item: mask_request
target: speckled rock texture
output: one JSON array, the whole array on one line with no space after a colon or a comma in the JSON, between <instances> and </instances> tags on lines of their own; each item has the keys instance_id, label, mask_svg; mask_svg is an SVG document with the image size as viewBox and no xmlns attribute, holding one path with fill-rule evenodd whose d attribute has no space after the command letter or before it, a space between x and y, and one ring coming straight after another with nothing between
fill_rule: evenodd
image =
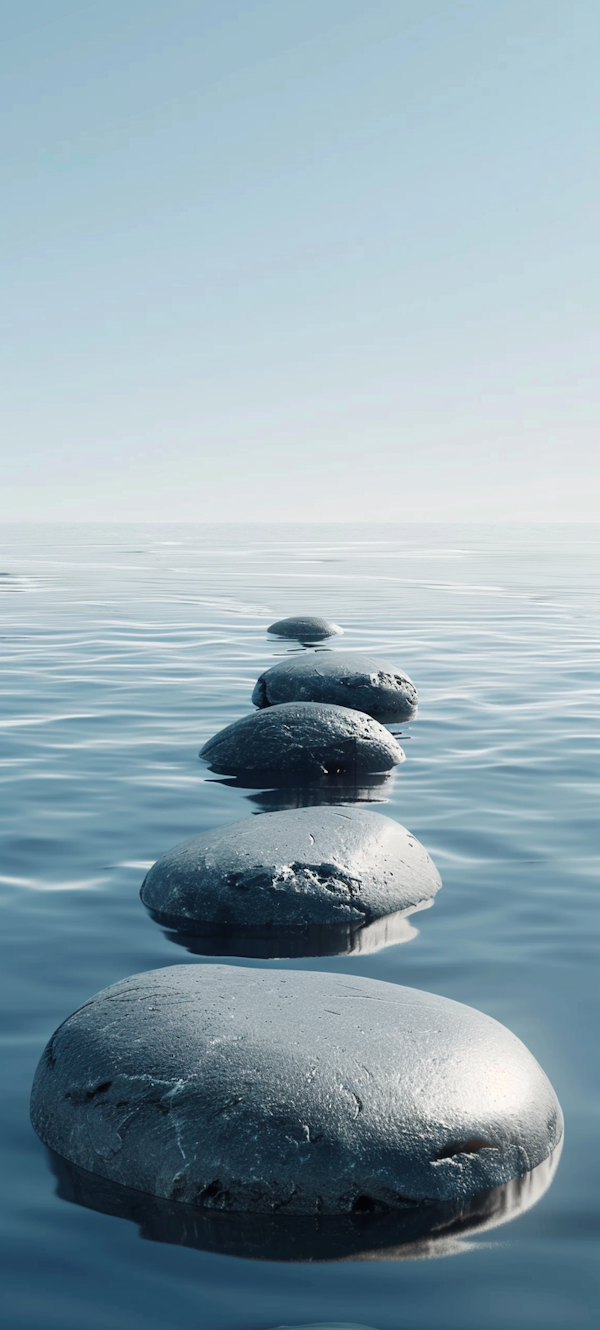
<instances>
[{"instance_id":1,"label":"speckled rock texture","mask_svg":"<svg viewBox=\"0 0 600 1330\"><path fill-rule=\"evenodd\" d=\"M99 993L60 1026L48 1044L36 1072L31 1101L32 1126L49 1147L78 1166L129 1187L169 1199L227 1211L338 1214L470 1197L532 1170L551 1154L562 1135L562 1115L554 1091L535 1059L513 1034L489 1017L448 999L387 983L347 975L196 964L151 971L128 978Z\"/></svg>"},{"instance_id":2,"label":"speckled rock texture","mask_svg":"<svg viewBox=\"0 0 600 1330\"><path fill-rule=\"evenodd\" d=\"M235 928L296 927L348 924L359 925L431 900L442 884L438 873L422 844L403 827L388 817L363 809L317 807L263 814L206 832L174 847L151 867L143 884L140 897L158 922L185 932L209 924Z\"/></svg>"},{"instance_id":3,"label":"speckled rock texture","mask_svg":"<svg viewBox=\"0 0 600 1330\"><path fill-rule=\"evenodd\" d=\"M404 720L413 715L418 703L417 690L408 676L398 669L363 654L332 651L323 651L303 655L281 661L262 674L258 679L252 694L252 703L260 708L296 701L314 701L350 707L386 721Z\"/></svg>"},{"instance_id":4,"label":"speckled rock texture","mask_svg":"<svg viewBox=\"0 0 600 1330\"><path fill-rule=\"evenodd\" d=\"M276 636L302 642L315 643L337 635L343 634L343 629L338 625L320 617L312 616L292 616L279 621L269 626L267 631Z\"/></svg>"},{"instance_id":5,"label":"speckled rock texture","mask_svg":"<svg viewBox=\"0 0 600 1330\"><path fill-rule=\"evenodd\" d=\"M218 773L235 774L256 770L305 773L316 776L341 772L379 772L387 770L404 760L404 753L391 733L371 717L349 708L313 702L295 702L252 713L224 728L205 744L199 755Z\"/></svg>"}]
</instances>

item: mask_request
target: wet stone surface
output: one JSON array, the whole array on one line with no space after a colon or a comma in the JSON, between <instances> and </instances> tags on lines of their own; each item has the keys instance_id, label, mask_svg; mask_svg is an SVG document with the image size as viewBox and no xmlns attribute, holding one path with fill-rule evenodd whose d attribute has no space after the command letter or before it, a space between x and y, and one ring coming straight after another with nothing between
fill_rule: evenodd
<instances>
[{"instance_id":1,"label":"wet stone surface","mask_svg":"<svg viewBox=\"0 0 600 1330\"><path fill-rule=\"evenodd\" d=\"M441 885L439 874L421 843L396 821L377 813L355 807L328 808L318 807L267 813L206 832L173 848L152 866L141 889L141 898L158 922L186 932L208 924L225 928L294 928L321 925L360 925L431 900Z\"/></svg>"},{"instance_id":2,"label":"wet stone surface","mask_svg":"<svg viewBox=\"0 0 600 1330\"><path fill-rule=\"evenodd\" d=\"M321 617L315 616L291 616L269 626L268 633L283 638L309 643L315 643L343 633L343 629L338 625Z\"/></svg>"},{"instance_id":3,"label":"wet stone surface","mask_svg":"<svg viewBox=\"0 0 600 1330\"><path fill-rule=\"evenodd\" d=\"M515 1036L488 1016L448 999L387 983L344 975L194 964L137 974L99 993L58 1027L42 1056L34 1082L31 1105L32 1125L47 1146L79 1167L136 1190L210 1209L258 1213L325 1214L361 1213L471 1197L529 1172L550 1156L562 1137L562 1115L554 1091L535 1059Z\"/></svg>"},{"instance_id":4,"label":"wet stone surface","mask_svg":"<svg viewBox=\"0 0 600 1330\"><path fill-rule=\"evenodd\" d=\"M214 771L225 774L236 774L248 771L298 772L316 775L344 772L382 772L390 769L405 758L394 736L373 718L350 708L313 702L295 702L255 712L231 724L208 741L199 754Z\"/></svg>"},{"instance_id":5,"label":"wet stone surface","mask_svg":"<svg viewBox=\"0 0 600 1330\"><path fill-rule=\"evenodd\" d=\"M252 693L252 703L260 708L296 701L323 702L353 708L380 719L390 721L407 719L414 714L418 703L417 689L406 674L397 668L362 654L333 651L322 651L279 662L260 676Z\"/></svg>"}]
</instances>

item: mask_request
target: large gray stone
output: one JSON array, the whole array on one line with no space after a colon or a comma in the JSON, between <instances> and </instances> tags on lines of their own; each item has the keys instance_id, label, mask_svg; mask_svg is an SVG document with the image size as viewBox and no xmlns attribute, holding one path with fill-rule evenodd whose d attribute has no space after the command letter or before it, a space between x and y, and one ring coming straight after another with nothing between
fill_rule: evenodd
<instances>
[{"instance_id":1,"label":"large gray stone","mask_svg":"<svg viewBox=\"0 0 600 1330\"><path fill-rule=\"evenodd\" d=\"M407 719L414 714L418 701L417 690L408 676L395 667L384 664L369 656L356 653L321 651L283 660L264 672L257 681L252 694L252 702L260 708L296 701L313 701L354 708L382 720L391 721Z\"/></svg>"},{"instance_id":2,"label":"large gray stone","mask_svg":"<svg viewBox=\"0 0 600 1330\"><path fill-rule=\"evenodd\" d=\"M85 1170L158 1196L222 1210L333 1214L468 1198L531 1171L552 1153L562 1137L562 1115L555 1093L539 1065L520 1041L496 1021L466 1006L428 993L348 975L193 964L138 974L97 994L57 1029L40 1060L33 1087L31 1109L33 1128L50 1148Z\"/></svg>"},{"instance_id":3,"label":"large gray stone","mask_svg":"<svg viewBox=\"0 0 600 1330\"><path fill-rule=\"evenodd\" d=\"M317 776L342 772L379 772L388 770L404 759L403 751L391 733L370 716L348 708L312 702L296 702L252 713L227 726L205 744L199 755L218 773L229 774L258 771L300 772Z\"/></svg>"},{"instance_id":4,"label":"large gray stone","mask_svg":"<svg viewBox=\"0 0 600 1330\"><path fill-rule=\"evenodd\" d=\"M439 874L422 844L400 824L380 814L356 808L311 808L264 814L208 831L174 847L153 865L142 884L141 898L158 922L188 933L208 924L225 928L281 928L348 924L356 928L374 920L431 901L441 885Z\"/></svg>"},{"instance_id":5,"label":"large gray stone","mask_svg":"<svg viewBox=\"0 0 600 1330\"><path fill-rule=\"evenodd\" d=\"M267 631L271 634L280 637L307 643L315 643L326 639L332 636L343 634L343 629L336 624L323 618L314 616L292 616L279 621L269 626Z\"/></svg>"}]
</instances>

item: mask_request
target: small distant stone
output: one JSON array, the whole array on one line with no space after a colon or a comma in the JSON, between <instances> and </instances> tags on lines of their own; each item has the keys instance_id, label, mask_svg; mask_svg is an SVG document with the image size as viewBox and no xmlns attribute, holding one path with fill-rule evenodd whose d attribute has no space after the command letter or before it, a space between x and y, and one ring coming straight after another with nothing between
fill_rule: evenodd
<instances>
[{"instance_id":1,"label":"small distant stone","mask_svg":"<svg viewBox=\"0 0 600 1330\"><path fill-rule=\"evenodd\" d=\"M409 719L416 710L418 699L416 687L408 676L397 668L362 654L333 651L326 651L283 660L266 671L259 677L252 694L252 702L260 708L296 701L309 701L329 703L353 708L383 720L391 721Z\"/></svg>"},{"instance_id":2,"label":"small distant stone","mask_svg":"<svg viewBox=\"0 0 600 1330\"><path fill-rule=\"evenodd\" d=\"M319 617L311 616L293 616L272 624L267 631L272 634L281 637L308 643L315 643L337 635L343 634L343 629L336 624Z\"/></svg>"},{"instance_id":3,"label":"small distant stone","mask_svg":"<svg viewBox=\"0 0 600 1330\"><path fill-rule=\"evenodd\" d=\"M388 770L404 760L404 753L391 733L370 716L349 708L312 702L295 702L255 712L227 726L205 744L200 753L214 771L225 774L238 774L255 771L296 772L316 776L341 772L380 772Z\"/></svg>"},{"instance_id":4,"label":"small distant stone","mask_svg":"<svg viewBox=\"0 0 600 1330\"><path fill-rule=\"evenodd\" d=\"M121 981L92 998L57 1028L40 1060L31 1096L32 1125L47 1146L84 1170L146 1193L214 1210L294 1214L357 1214L471 1197L522 1176L550 1157L563 1136L562 1114L556 1095L538 1063L514 1035L488 1016L444 997L355 975L196 964L145 972Z\"/></svg>"},{"instance_id":5,"label":"small distant stone","mask_svg":"<svg viewBox=\"0 0 600 1330\"><path fill-rule=\"evenodd\" d=\"M236 929L303 928L314 926L361 925L430 902L441 886L440 876L423 846L410 832L390 818L366 809L317 807L267 813L203 833L169 850L149 870L141 890L141 899L159 923L186 933L208 926Z\"/></svg>"}]
</instances>

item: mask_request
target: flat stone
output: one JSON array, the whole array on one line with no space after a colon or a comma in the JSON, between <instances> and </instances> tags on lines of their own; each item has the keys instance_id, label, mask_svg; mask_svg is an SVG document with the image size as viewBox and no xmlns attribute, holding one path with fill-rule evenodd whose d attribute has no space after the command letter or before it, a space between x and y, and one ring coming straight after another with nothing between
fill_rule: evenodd
<instances>
[{"instance_id":1,"label":"flat stone","mask_svg":"<svg viewBox=\"0 0 600 1330\"><path fill-rule=\"evenodd\" d=\"M256 969L195 963L147 972L123 980L93 997L57 1029L40 1060L32 1090L31 1113L34 1130L51 1149L87 1171L150 1194L215 1210L299 1214L341 1214L468 1198L528 1173L551 1155L563 1135L562 1115L555 1093L535 1059L513 1034L488 1016L456 1002L424 992L346 974Z\"/></svg>"},{"instance_id":2,"label":"flat stone","mask_svg":"<svg viewBox=\"0 0 600 1330\"><path fill-rule=\"evenodd\" d=\"M141 899L159 923L188 933L211 924L223 929L252 928L258 930L348 925L355 927L432 900L442 883L438 873L423 845L400 824L380 814L356 808L314 807L264 814L205 832L174 847L153 865L142 884Z\"/></svg>"},{"instance_id":3,"label":"flat stone","mask_svg":"<svg viewBox=\"0 0 600 1330\"><path fill-rule=\"evenodd\" d=\"M330 703L359 710L379 719L390 721L406 719L414 714L418 701L417 690L409 677L397 668L380 662L367 655L334 651L323 651L283 660L260 675L252 694L252 702L260 708L296 701L308 701Z\"/></svg>"},{"instance_id":4,"label":"flat stone","mask_svg":"<svg viewBox=\"0 0 600 1330\"><path fill-rule=\"evenodd\" d=\"M332 636L343 634L343 629L338 625L320 617L312 616L292 616L279 621L269 626L268 632L279 637L296 640L302 642L313 643L324 640Z\"/></svg>"},{"instance_id":5,"label":"flat stone","mask_svg":"<svg viewBox=\"0 0 600 1330\"><path fill-rule=\"evenodd\" d=\"M387 770L404 760L404 753L391 733L370 716L348 708L312 702L296 702L252 713L226 727L204 745L200 753L214 771L225 774L236 774L249 771L299 772L316 775L344 772L379 772Z\"/></svg>"}]
</instances>

